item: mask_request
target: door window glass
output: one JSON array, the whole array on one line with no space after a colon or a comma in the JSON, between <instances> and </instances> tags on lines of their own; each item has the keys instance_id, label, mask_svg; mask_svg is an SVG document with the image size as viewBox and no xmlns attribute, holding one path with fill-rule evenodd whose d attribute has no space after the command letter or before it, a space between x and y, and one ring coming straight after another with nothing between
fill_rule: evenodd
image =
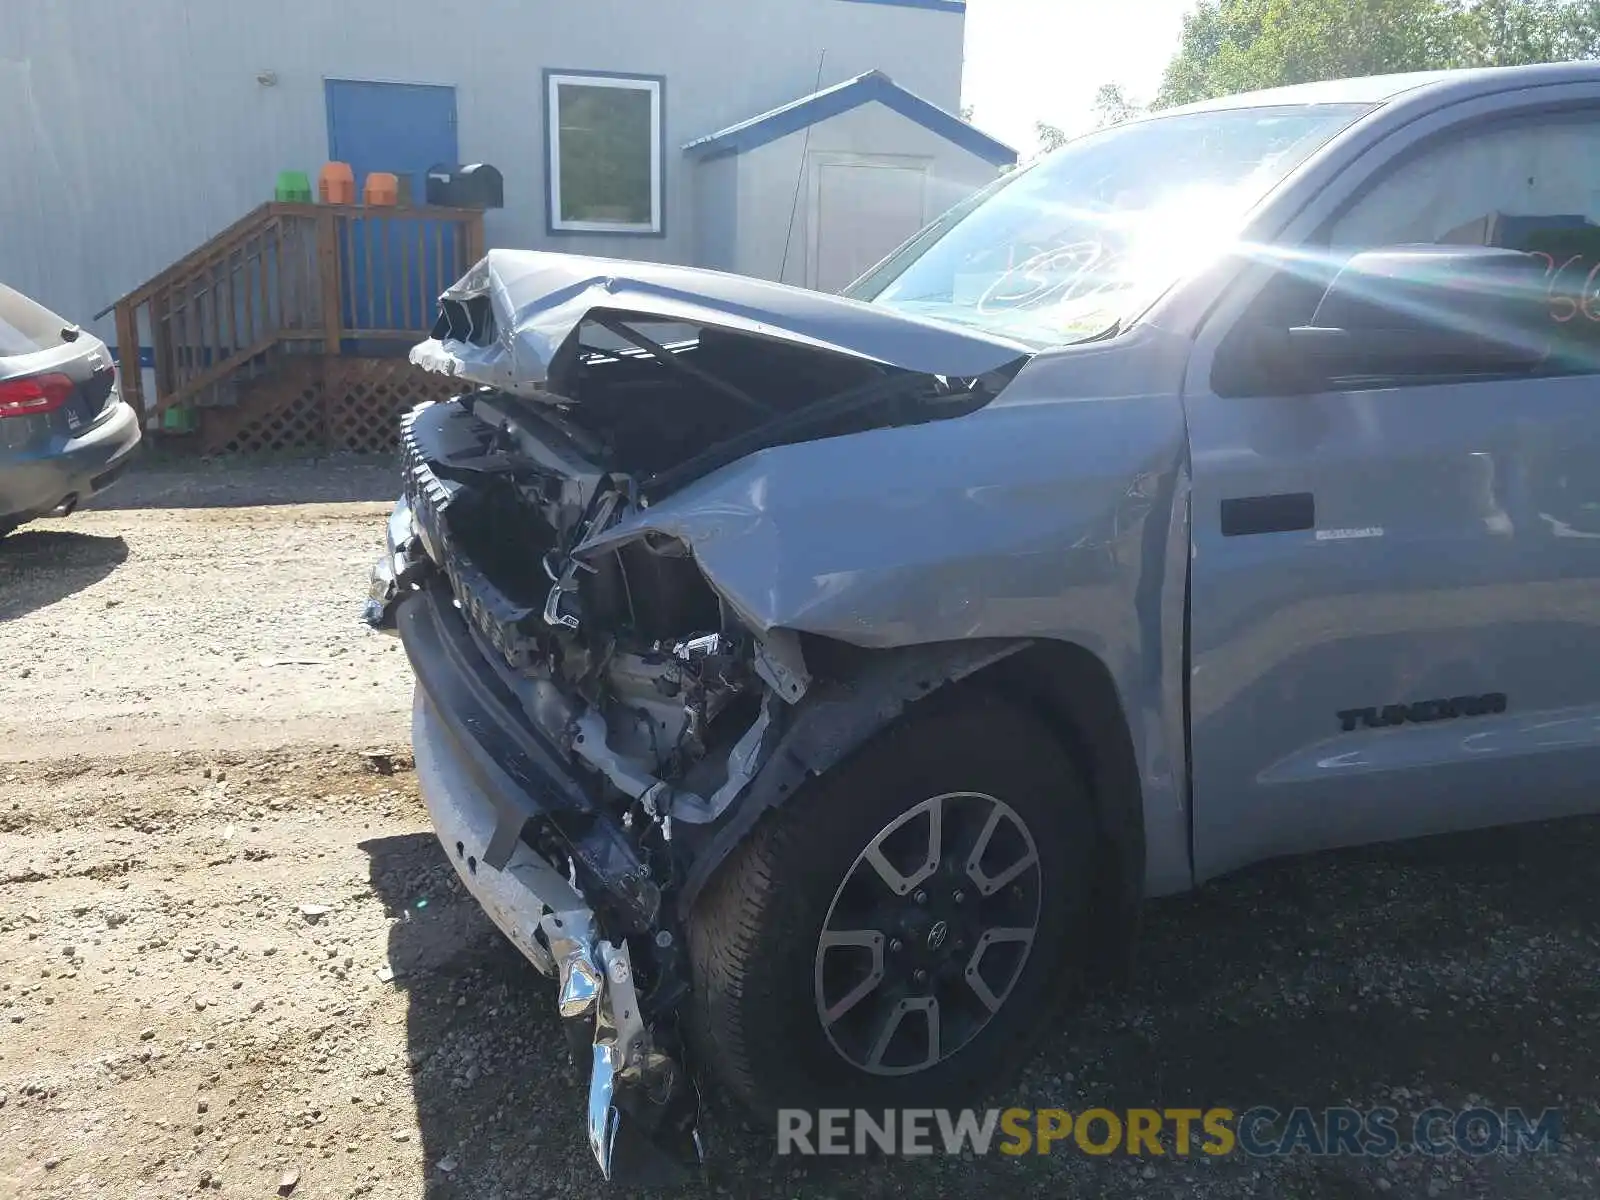
<instances>
[{"instance_id":1,"label":"door window glass","mask_svg":"<svg viewBox=\"0 0 1600 1200\"><path fill-rule=\"evenodd\" d=\"M63 333L69 323L43 306L0 283L0 357L28 354L61 345L65 340Z\"/></svg>"},{"instance_id":2,"label":"door window glass","mask_svg":"<svg viewBox=\"0 0 1600 1200\"><path fill-rule=\"evenodd\" d=\"M1328 240L1333 247L1366 248L1414 243L1500 246L1517 249L1538 249L1543 242L1584 237L1600 243L1600 121L1591 115L1559 115L1456 134L1407 161L1382 180L1335 221Z\"/></svg>"}]
</instances>

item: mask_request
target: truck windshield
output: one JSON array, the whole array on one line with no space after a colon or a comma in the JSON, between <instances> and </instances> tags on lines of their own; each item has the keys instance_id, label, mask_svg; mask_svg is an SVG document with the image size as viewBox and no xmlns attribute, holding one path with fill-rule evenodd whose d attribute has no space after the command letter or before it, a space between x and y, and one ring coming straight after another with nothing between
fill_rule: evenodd
<instances>
[{"instance_id":1,"label":"truck windshield","mask_svg":"<svg viewBox=\"0 0 1600 1200\"><path fill-rule=\"evenodd\" d=\"M1328 104L1214 110L1153 118L1115 127L1075 140L1035 164L1003 177L935 222L845 291L846 295L914 314L983 328L1043 347L1094 337L1135 316L1180 277L1225 247L1253 206L1310 154L1369 109L1366 105Z\"/></svg>"}]
</instances>

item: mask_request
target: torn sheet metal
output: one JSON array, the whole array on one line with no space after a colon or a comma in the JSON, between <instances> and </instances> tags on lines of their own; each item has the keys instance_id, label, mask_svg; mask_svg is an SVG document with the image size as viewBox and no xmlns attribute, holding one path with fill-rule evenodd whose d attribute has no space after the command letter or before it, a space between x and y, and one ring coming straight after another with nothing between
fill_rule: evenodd
<instances>
[{"instance_id":1,"label":"torn sheet metal","mask_svg":"<svg viewBox=\"0 0 1600 1200\"><path fill-rule=\"evenodd\" d=\"M520 394L541 395L552 364L591 312L637 315L660 322L713 327L786 341L920 373L966 378L978 377L1033 353L1032 348L991 333L901 314L885 307L780 284L694 268L534 251L492 250L440 298L443 314L433 337L411 350L411 362L428 370Z\"/></svg>"},{"instance_id":2,"label":"torn sheet metal","mask_svg":"<svg viewBox=\"0 0 1600 1200\"><path fill-rule=\"evenodd\" d=\"M830 683L826 688L813 690L753 778L741 784L743 801L709 843L701 847L679 896L679 916L686 918L702 888L734 846L744 839L766 811L799 792L806 779L824 773L897 719L909 704L1028 647L1027 640L988 639L897 648L873 657L867 669L854 679Z\"/></svg>"},{"instance_id":3,"label":"torn sheet metal","mask_svg":"<svg viewBox=\"0 0 1600 1200\"><path fill-rule=\"evenodd\" d=\"M578 547L575 554L591 561L646 535L683 543L734 615L766 642L774 630L814 633L872 649L984 637L1050 636L1099 648L1138 637L1133 600L1142 571L1142 537L1150 503L1129 493L1129 479L1166 478L1182 458L1182 410L1172 396L1044 405L1006 403L1036 364L990 405L958 418L762 449L624 517Z\"/></svg>"}]
</instances>

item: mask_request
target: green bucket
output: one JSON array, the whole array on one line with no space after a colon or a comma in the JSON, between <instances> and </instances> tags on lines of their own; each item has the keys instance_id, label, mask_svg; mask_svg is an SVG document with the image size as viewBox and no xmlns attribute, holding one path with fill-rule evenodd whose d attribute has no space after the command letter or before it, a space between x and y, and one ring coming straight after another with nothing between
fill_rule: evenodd
<instances>
[{"instance_id":1,"label":"green bucket","mask_svg":"<svg viewBox=\"0 0 1600 1200\"><path fill-rule=\"evenodd\" d=\"M162 431L172 433L190 433L195 429L193 409L183 406L177 406L167 409L162 415Z\"/></svg>"},{"instance_id":2,"label":"green bucket","mask_svg":"<svg viewBox=\"0 0 1600 1200\"><path fill-rule=\"evenodd\" d=\"M302 171L286 171L278 173L275 191L275 199L280 202L293 203L310 203L312 199L312 190L308 174Z\"/></svg>"}]
</instances>

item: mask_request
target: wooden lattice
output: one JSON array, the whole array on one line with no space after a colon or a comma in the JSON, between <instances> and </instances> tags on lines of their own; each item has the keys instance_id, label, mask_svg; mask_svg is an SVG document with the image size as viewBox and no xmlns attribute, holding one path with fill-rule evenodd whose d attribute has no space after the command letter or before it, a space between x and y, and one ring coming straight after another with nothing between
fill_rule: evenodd
<instances>
[{"instance_id":1,"label":"wooden lattice","mask_svg":"<svg viewBox=\"0 0 1600 1200\"><path fill-rule=\"evenodd\" d=\"M205 454L233 454L287 451L385 453L396 449L400 415L425 399L445 399L460 389L459 383L420 370L401 358L370 358L289 355L267 377L240 384L236 406L202 409L200 448Z\"/></svg>"},{"instance_id":2,"label":"wooden lattice","mask_svg":"<svg viewBox=\"0 0 1600 1200\"><path fill-rule=\"evenodd\" d=\"M359 453L387 453L397 448L400 417L423 400L445 399L460 389L460 385L438 375L425 372L403 359L349 359L334 359L326 367L327 434L329 449Z\"/></svg>"},{"instance_id":3,"label":"wooden lattice","mask_svg":"<svg viewBox=\"0 0 1600 1200\"><path fill-rule=\"evenodd\" d=\"M201 449L208 454L236 454L321 448L325 440L325 427L321 362L317 359L289 357L270 375L240 386L236 405L200 410Z\"/></svg>"}]
</instances>

